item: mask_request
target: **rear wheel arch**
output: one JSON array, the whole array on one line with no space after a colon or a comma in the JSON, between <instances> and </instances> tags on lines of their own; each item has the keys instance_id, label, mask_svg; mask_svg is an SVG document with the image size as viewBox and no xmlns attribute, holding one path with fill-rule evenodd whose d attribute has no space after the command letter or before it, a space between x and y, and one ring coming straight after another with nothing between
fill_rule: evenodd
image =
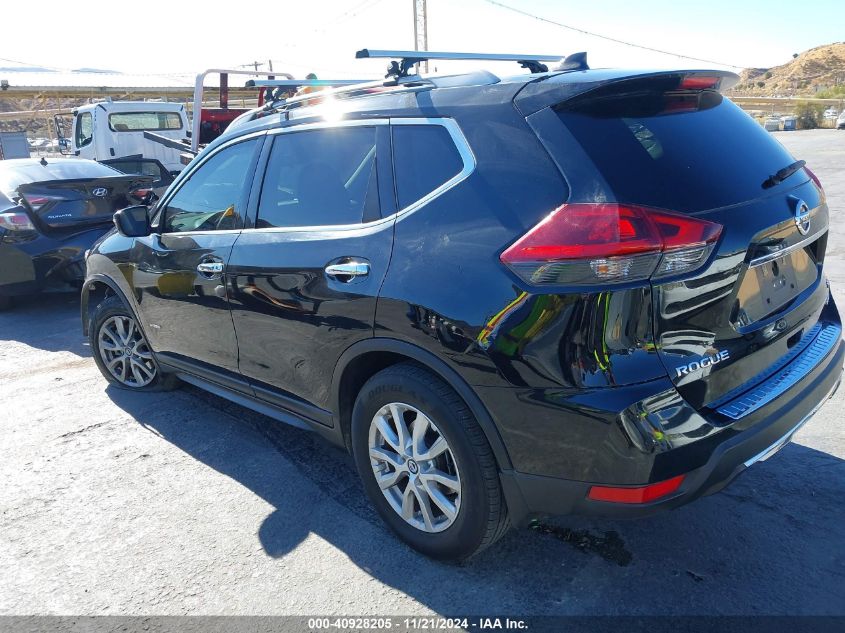
<instances>
[{"instance_id":1,"label":"rear wheel arch","mask_svg":"<svg viewBox=\"0 0 845 633\"><path fill-rule=\"evenodd\" d=\"M372 376L389 366L404 362L413 362L428 370L451 386L471 411L482 430L493 452L500 470L512 470L512 464L505 446L489 412L478 396L460 375L444 361L432 353L407 342L385 338L375 338L358 342L344 352L337 363L332 380L332 407L345 447L351 450L351 430L352 410L359 391Z\"/></svg>"}]
</instances>

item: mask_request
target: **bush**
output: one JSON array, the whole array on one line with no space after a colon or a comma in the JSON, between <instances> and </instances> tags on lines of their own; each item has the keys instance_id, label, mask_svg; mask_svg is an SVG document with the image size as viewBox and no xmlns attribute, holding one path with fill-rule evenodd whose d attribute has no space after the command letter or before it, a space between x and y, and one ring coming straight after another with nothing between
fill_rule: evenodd
<instances>
[{"instance_id":1,"label":"bush","mask_svg":"<svg viewBox=\"0 0 845 633\"><path fill-rule=\"evenodd\" d=\"M813 104L806 102L799 102L795 112L799 129L813 129L818 128L823 117L824 106L819 104Z\"/></svg>"},{"instance_id":2,"label":"bush","mask_svg":"<svg viewBox=\"0 0 845 633\"><path fill-rule=\"evenodd\" d=\"M845 86L834 86L834 87L822 90L816 93L815 98L845 98Z\"/></svg>"},{"instance_id":3,"label":"bush","mask_svg":"<svg viewBox=\"0 0 845 633\"><path fill-rule=\"evenodd\" d=\"M758 88L762 88L765 86L765 82L761 81L758 81L756 84Z\"/></svg>"}]
</instances>

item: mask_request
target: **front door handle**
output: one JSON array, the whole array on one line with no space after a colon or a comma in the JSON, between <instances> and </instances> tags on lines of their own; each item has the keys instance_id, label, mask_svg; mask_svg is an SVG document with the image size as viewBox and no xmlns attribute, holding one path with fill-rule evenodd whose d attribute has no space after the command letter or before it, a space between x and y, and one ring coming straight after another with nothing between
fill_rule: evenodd
<instances>
[{"instance_id":1,"label":"front door handle","mask_svg":"<svg viewBox=\"0 0 845 633\"><path fill-rule=\"evenodd\" d=\"M198 263L197 270L201 275L211 278L222 274L224 270L224 265L222 262L208 261Z\"/></svg>"},{"instance_id":2,"label":"front door handle","mask_svg":"<svg viewBox=\"0 0 845 633\"><path fill-rule=\"evenodd\" d=\"M357 278L366 277L370 271L370 263L360 260L351 260L345 262L330 264L325 267L325 271L326 275L338 281L347 283Z\"/></svg>"}]
</instances>

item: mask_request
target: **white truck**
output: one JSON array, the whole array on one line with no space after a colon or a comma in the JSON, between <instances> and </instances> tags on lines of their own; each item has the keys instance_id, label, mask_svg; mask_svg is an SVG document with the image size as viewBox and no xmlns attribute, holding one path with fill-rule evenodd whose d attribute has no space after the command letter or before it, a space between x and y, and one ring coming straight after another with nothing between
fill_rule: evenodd
<instances>
[{"instance_id":1,"label":"white truck","mask_svg":"<svg viewBox=\"0 0 845 633\"><path fill-rule=\"evenodd\" d=\"M248 92L260 108L274 92L274 88L284 87L292 90L304 86L330 87L359 83L364 80L294 80L293 76L284 72L220 69L209 69L197 75L193 95L193 119L189 122L185 104L154 101L103 101L79 106L72 111L55 115L54 119L62 153L107 163L123 171L129 170L155 176L155 167L137 162L157 162L172 175L180 171L202 147L222 134L230 123L253 107L229 107L229 75L259 77L266 79L251 79L239 92ZM205 78L210 75L219 75L218 101L205 104L203 100Z\"/></svg>"},{"instance_id":2,"label":"white truck","mask_svg":"<svg viewBox=\"0 0 845 633\"><path fill-rule=\"evenodd\" d=\"M126 157L140 157L157 160L170 172L179 172L183 167L179 150L145 138L145 131L176 141L182 141L190 137L188 116L184 104L177 103L134 101L113 101L107 100L77 107L72 112L55 116L55 121L63 152L80 157L103 162ZM66 129L70 118L70 130Z\"/></svg>"}]
</instances>

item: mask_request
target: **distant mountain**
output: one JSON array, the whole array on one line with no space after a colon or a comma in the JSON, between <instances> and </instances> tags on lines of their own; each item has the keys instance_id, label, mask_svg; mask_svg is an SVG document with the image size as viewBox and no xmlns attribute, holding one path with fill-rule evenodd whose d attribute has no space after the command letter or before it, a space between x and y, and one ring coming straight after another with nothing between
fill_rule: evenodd
<instances>
[{"instance_id":1,"label":"distant mountain","mask_svg":"<svg viewBox=\"0 0 845 633\"><path fill-rule=\"evenodd\" d=\"M46 68L34 66L16 66L12 67L0 67L0 72L41 72L46 73L51 72L55 72L54 70Z\"/></svg>"},{"instance_id":2,"label":"distant mountain","mask_svg":"<svg viewBox=\"0 0 845 633\"><path fill-rule=\"evenodd\" d=\"M814 96L817 92L840 89L845 91L845 42L839 42L814 48L798 54L788 63L771 68L751 68L743 70L740 74L740 81L729 94L755 96Z\"/></svg>"},{"instance_id":3,"label":"distant mountain","mask_svg":"<svg viewBox=\"0 0 845 633\"><path fill-rule=\"evenodd\" d=\"M0 67L0 72L12 73L17 72L42 73L48 73L61 72L54 69L35 66L14 66L10 67ZM123 74L119 71L91 68L79 68L69 71L72 72L106 74Z\"/></svg>"},{"instance_id":4,"label":"distant mountain","mask_svg":"<svg viewBox=\"0 0 845 633\"><path fill-rule=\"evenodd\" d=\"M90 68L78 68L80 69L75 69L71 72L99 73L102 74L123 74L119 71L113 70L109 70Z\"/></svg>"}]
</instances>

